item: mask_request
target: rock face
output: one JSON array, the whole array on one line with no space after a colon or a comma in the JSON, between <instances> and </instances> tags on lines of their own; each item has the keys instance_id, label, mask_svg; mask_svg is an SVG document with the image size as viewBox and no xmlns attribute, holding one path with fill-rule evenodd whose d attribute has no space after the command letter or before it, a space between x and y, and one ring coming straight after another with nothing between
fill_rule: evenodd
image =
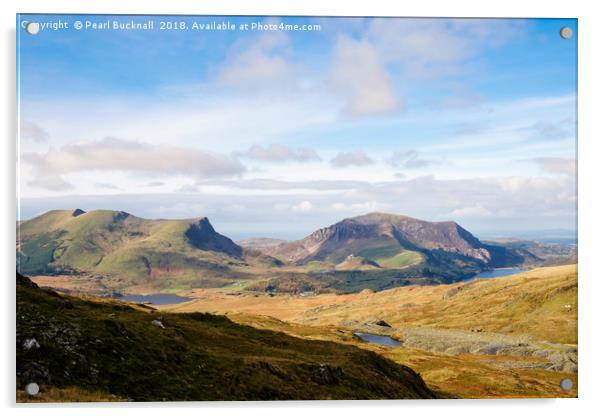
<instances>
[{"instance_id":1,"label":"rock face","mask_svg":"<svg viewBox=\"0 0 602 416\"><path fill-rule=\"evenodd\" d=\"M242 248L236 244L230 239L216 232L212 225L205 216L196 222L190 225L185 234L191 244L199 249L211 251L221 252L231 256L239 258L242 256L243 252Z\"/></svg>"},{"instance_id":2,"label":"rock face","mask_svg":"<svg viewBox=\"0 0 602 416\"><path fill-rule=\"evenodd\" d=\"M162 329L165 329L165 327L163 323L159 320L154 320L150 322L152 323L151 324L158 327Z\"/></svg>"},{"instance_id":3,"label":"rock face","mask_svg":"<svg viewBox=\"0 0 602 416\"><path fill-rule=\"evenodd\" d=\"M77 216L87 213L83 210L78 208L79 209L75 209L72 213L72 216L74 217L78 217Z\"/></svg>"},{"instance_id":4,"label":"rock face","mask_svg":"<svg viewBox=\"0 0 602 416\"><path fill-rule=\"evenodd\" d=\"M455 222L430 222L399 215L379 213L373 213L362 216L346 219L328 227L317 230L302 240L289 243L284 243L267 250L268 254L274 255L296 263L301 264L316 260L324 260L332 253L350 244L364 243L366 245L378 243L398 245L402 249L430 252L440 251L476 260L486 265L497 266L496 257L506 253L499 253L504 248L498 247L493 250ZM517 257L512 259L519 262L521 258Z\"/></svg>"}]
</instances>

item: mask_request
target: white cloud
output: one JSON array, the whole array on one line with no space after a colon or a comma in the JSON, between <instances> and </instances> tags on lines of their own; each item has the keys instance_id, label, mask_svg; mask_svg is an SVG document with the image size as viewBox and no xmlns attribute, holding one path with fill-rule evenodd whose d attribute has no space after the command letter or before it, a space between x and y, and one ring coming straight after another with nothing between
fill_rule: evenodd
<instances>
[{"instance_id":1,"label":"white cloud","mask_svg":"<svg viewBox=\"0 0 602 416\"><path fill-rule=\"evenodd\" d=\"M48 140L48 133L42 128L37 124L31 121L26 120L22 119L20 122L20 138L33 141L40 142Z\"/></svg>"},{"instance_id":2,"label":"white cloud","mask_svg":"<svg viewBox=\"0 0 602 416\"><path fill-rule=\"evenodd\" d=\"M569 158L545 157L539 157L532 160L545 172L554 174L575 175L576 173L576 160Z\"/></svg>"},{"instance_id":3,"label":"white cloud","mask_svg":"<svg viewBox=\"0 0 602 416\"><path fill-rule=\"evenodd\" d=\"M167 205L159 205L155 210L161 214L172 215L173 214L186 217L199 217L206 216L210 213L214 212L214 210L210 208L205 204L197 203L178 202L173 204Z\"/></svg>"},{"instance_id":4,"label":"white cloud","mask_svg":"<svg viewBox=\"0 0 602 416\"><path fill-rule=\"evenodd\" d=\"M218 230L231 237L245 236L281 236L299 238L318 228L332 224L347 216L364 214L373 211L385 211L433 221L456 220L473 233L501 231L506 235L513 230L568 229L574 227L576 215L575 200L576 195L574 178L564 175L536 177L499 177L446 180L429 176L406 180L393 180L380 182L334 181L283 182L269 188L256 181L243 179L225 184L219 189L200 187L196 193L150 193L102 195L73 195L48 198L25 198L21 200L21 215L25 218L52 209L80 207L86 210L102 208L107 209L121 209L146 218L168 217L173 218L187 218L207 214ZM246 208L237 211L237 206Z\"/></svg>"},{"instance_id":5,"label":"white cloud","mask_svg":"<svg viewBox=\"0 0 602 416\"><path fill-rule=\"evenodd\" d=\"M95 186L96 188L114 190L121 190L119 187L113 184L109 183L96 183Z\"/></svg>"},{"instance_id":6,"label":"white cloud","mask_svg":"<svg viewBox=\"0 0 602 416\"><path fill-rule=\"evenodd\" d=\"M370 165L375 162L363 152L358 150L359 151L345 152L339 152L330 162L332 166L337 167L359 166Z\"/></svg>"},{"instance_id":7,"label":"white cloud","mask_svg":"<svg viewBox=\"0 0 602 416\"><path fill-rule=\"evenodd\" d=\"M450 212L448 216L451 218L480 217L484 217L492 215L492 212L486 208L478 205L466 207L458 208Z\"/></svg>"},{"instance_id":8,"label":"white cloud","mask_svg":"<svg viewBox=\"0 0 602 416\"><path fill-rule=\"evenodd\" d=\"M333 54L332 80L346 100L344 111L351 116L380 115L405 110L405 103L397 90L401 87L393 84L390 74L394 73L397 80L400 73L411 79L442 78L470 71L470 59L485 50L495 48L524 33L525 22L521 21L486 19L388 19L376 18L370 20L366 29L355 39L345 35L338 35ZM463 108L481 103L482 97L471 91L461 90L441 99L435 105L441 108Z\"/></svg>"},{"instance_id":9,"label":"white cloud","mask_svg":"<svg viewBox=\"0 0 602 416\"><path fill-rule=\"evenodd\" d=\"M222 152L233 152L256 144L277 143L284 137L309 131L315 134L335 122L338 110L332 97L308 91L291 96L287 93L267 95L259 93L253 94L232 91L227 94L222 89L212 88L201 95L195 92L166 97L107 96L96 99L85 97L69 100L52 99L22 103L22 110L29 118L38 120L53 133L52 145L75 143L83 138L118 137L130 140L142 139L147 143L211 147L219 143Z\"/></svg>"},{"instance_id":10,"label":"white cloud","mask_svg":"<svg viewBox=\"0 0 602 416\"><path fill-rule=\"evenodd\" d=\"M46 176L40 175L29 181L28 184L33 187L46 189L52 191L62 191L74 189L74 186L60 177L56 176Z\"/></svg>"},{"instance_id":11,"label":"white cloud","mask_svg":"<svg viewBox=\"0 0 602 416\"><path fill-rule=\"evenodd\" d=\"M32 186L55 190L68 187L68 183L60 177L65 174L88 171L125 171L143 173L151 175L170 175L181 174L199 178L239 175L245 171L244 166L232 158L195 149L182 148L168 145L156 145L107 137L98 141L89 141L66 145L58 149L50 149L46 154L34 153L27 153L22 155L22 161L35 169L35 178L29 182Z\"/></svg>"},{"instance_id":12,"label":"white cloud","mask_svg":"<svg viewBox=\"0 0 602 416\"><path fill-rule=\"evenodd\" d=\"M377 52L371 44L365 41L357 41L345 36L340 36L335 46L333 62L332 79L342 95L346 97L346 105L343 111L352 116L357 116L385 114L402 110L404 105L397 95L390 79L385 70Z\"/></svg>"},{"instance_id":13,"label":"white cloud","mask_svg":"<svg viewBox=\"0 0 602 416\"><path fill-rule=\"evenodd\" d=\"M431 78L455 74L466 70L465 61L481 52L485 48L494 48L523 33L525 24L523 21L518 21L495 19L411 19L373 19L364 37L377 48L384 62L397 62L407 75L417 78Z\"/></svg>"},{"instance_id":14,"label":"white cloud","mask_svg":"<svg viewBox=\"0 0 602 416\"><path fill-rule=\"evenodd\" d=\"M294 212L309 212L313 210L314 208L313 204L309 201L305 200L296 205L292 205L291 210Z\"/></svg>"},{"instance_id":15,"label":"white cloud","mask_svg":"<svg viewBox=\"0 0 602 416\"><path fill-rule=\"evenodd\" d=\"M410 150L408 151L397 151L392 153L392 155L385 160L388 164L396 168L400 168L401 167L409 169L415 169L427 167L432 165L441 164L442 162L438 160L431 160L423 159L419 158L418 152L414 150Z\"/></svg>"},{"instance_id":16,"label":"white cloud","mask_svg":"<svg viewBox=\"0 0 602 416\"><path fill-rule=\"evenodd\" d=\"M268 31L256 37L246 38L234 45L230 53L230 57L219 72L217 77L219 82L234 85L241 85L246 88L253 88L260 84L273 84L291 77L293 72L293 66L289 64L286 58L290 53L290 41L285 33L280 31Z\"/></svg>"},{"instance_id":17,"label":"white cloud","mask_svg":"<svg viewBox=\"0 0 602 416\"><path fill-rule=\"evenodd\" d=\"M188 193L197 193L199 192L199 188L197 185L189 184L183 184L177 191L177 192Z\"/></svg>"},{"instance_id":18,"label":"white cloud","mask_svg":"<svg viewBox=\"0 0 602 416\"><path fill-rule=\"evenodd\" d=\"M366 201L368 202L346 204L346 203L339 202L331 204L330 208L335 211L339 212L358 213L360 214L365 213L381 211L388 211L392 209L392 205L388 203L382 203L375 201Z\"/></svg>"},{"instance_id":19,"label":"white cloud","mask_svg":"<svg viewBox=\"0 0 602 416\"><path fill-rule=\"evenodd\" d=\"M300 162L320 161L320 158L314 150L307 148L292 149L286 146L279 144L272 144L268 146L252 145L245 153L237 153L237 155L251 159L263 161L276 162L288 161L289 160Z\"/></svg>"},{"instance_id":20,"label":"white cloud","mask_svg":"<svg viewBox=\"0 0 602 416\"><path fill-rule=\"evenodd\" d=\"M274 209L281 211L289 211L295 213L307 213L312 212L315 208L313 203L307 200L304 200L296 204L282 203L278 203L274 205Z\"/></svg>"},{"instance_id":21,"label":"white cloud","mask_svg":"<svg viewBox=\"0 0 602 416\"><path fill-rule=\"evenodd\" d=\"M150 187L160 187L166 185L166 183L161 181L152 181L147 183L143 186Z\"/></svg>"}]
</instances>

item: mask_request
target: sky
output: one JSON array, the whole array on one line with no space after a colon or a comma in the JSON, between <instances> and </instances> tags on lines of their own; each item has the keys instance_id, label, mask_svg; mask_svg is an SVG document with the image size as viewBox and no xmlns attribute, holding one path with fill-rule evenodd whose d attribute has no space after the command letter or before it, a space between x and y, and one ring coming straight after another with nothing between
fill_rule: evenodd
<instances>
[{"instance_id":1,"label":"sky","mask_svg":"<svg viewBox=\"0 0 602 416\"><path fill-rule=\"evenodd\" d=\"M19 15L18 28L26 22L41 23L39 34L18 33L19 156L18 165L19 219L28 219L52 209L116 209L146 218L177 218L208 217L218 231L235 239L251 237L299 238L342 219L376 211L407 215L431 221L454 220L478 236L486 237L574 232L576 220L576 142L577 24L575 19L458 19L130 16ZM152 29L113 29L113 24L141 24L153 21ZM572 27L573 37L566 40L559 35L561 27ZM213 22L235 30L206 30ZM112 29L84 27L107 22Z\"/></svg>"}]
</instances>

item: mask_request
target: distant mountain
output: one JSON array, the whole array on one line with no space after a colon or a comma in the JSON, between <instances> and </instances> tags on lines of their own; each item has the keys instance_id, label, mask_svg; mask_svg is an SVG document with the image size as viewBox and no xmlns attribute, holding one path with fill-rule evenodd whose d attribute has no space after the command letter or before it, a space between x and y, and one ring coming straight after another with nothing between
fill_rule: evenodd
<instances>
[{"instance_id":1,"label":"distant mountain","mask_svg":"<svg viewBox=\"0 0 602 416\"><path fill-rule=\"evenodd\" d=\"M301 265L313 262L329 262L338 264L344 261L349 255L360 256L382 266L390 268L403 268L419 263L439 267L455 266L481 269L485 268L517 265L536 257L528 253L501 246L494 246L483 243L469 232L454 222L429 222L405 216L381 213L372 213L366 215L345 219L333 225L316 231L299 241L284 243L266 248L264 252L280 259Z\"/></svg>"},{"instance_id":2,"label":"distant mountain","mask_svg":"<svg viewBox=\"0 0 602 416\"><path fill-rule=\"evenodd\" d=\"M261 250L265 250L271 248L280 244L286 242L286 240L270 238L247 238L249 239L240 240L236 242L239 245L244 248L248 249Z\"/></svg>"},{"instance_id":3,"label":"distant mountain","mask_svg":"<svg viewBox=\"0 0 602 416\"><path fill-rule=\"evenodd\" d=\"M503 238L495 240L487 244L502 246L523 253L529 253L539 259L538 264L549 266L558 265L573 264L577 263L577 246L569 238L568 242L549 242L535 241L507 238Z\"/></svg>"},{"instance_id":4,"label":"distant mountain","mask_svg":"<svg viewBox=\"0 0 602 416\"><path fill-rule=\"evenodd\" d=\"M206 217L181 220L153 220L143 219L121 211L100 210L87 212L78 209L74 211L58 210L52 211L18 224L17 265L19 271L26 274L76 274L86 273L102 277L108 287L126 287L138 285L161 286L163 281L196 282L196 286L217 285L240 273L231 270L231 266L245 265L243 248L217 232Z\"/></svg>"},{"instance_id":5,"label":"distant mountain","mask_svg":"<svg viewBox=\"0 0 602 416\"><path fill-rule=\"evenodd\" d=\"M112 295L116 292L147 293L203 287L219 287L244 281L247 288L265 288L277 291L357 291L367 287L376 290L408 284L432 284L458 281L489 268L520 265L542 261L525 247L482 242L455 222L430 222L399 215L376 213L345 219L333 225L316 231L301 240L292 242L270 239L247 239L238 244L216 231L207 217L177 220L143 219L122 211L98 210L87 212L77 209L51 211L29 220L17 223L17 268L22 273L34 276L52 276L44 279L47 285L80 292Z\"/></svg>"}]
</instances>

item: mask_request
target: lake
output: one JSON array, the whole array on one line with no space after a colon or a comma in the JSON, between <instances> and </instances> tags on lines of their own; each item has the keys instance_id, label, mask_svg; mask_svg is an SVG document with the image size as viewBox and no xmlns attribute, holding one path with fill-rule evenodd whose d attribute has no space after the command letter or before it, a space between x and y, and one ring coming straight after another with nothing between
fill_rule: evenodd
<instances>
[{"instance_id":1,"label":"lake","mask_svg":"<svg viewBox=\"0 0 602 416\"><path fill-rule=\"evenodd\" d=\"M179 296L174 294L152 294L148 295L123 295L116 299L123 300L132 302L143 303L148 303L158 305L175 304L185 302L193 299L192 298Z\"/></svg>"},{"instance_id":2,"label":"lake","mask_svg":"<svg viewBox=\"0 0 602 416\"><path fill-rule=\"evenodd\" d=\"M398 346L401 344L400 342L391 338L387 336L378 335L358 332L355 332L354 335L365 341L370 343L375 344L393 347Z\"/></svg>"},{"instance_id":3,"label":"lake","mask_svg":"<svg viewBox=\"0 0 602 416\"><path fill-rule=\"evenodd\" d=\"M496 278L509 276L523 272L525 270L518 267L510 267L506 268L499 268L482 272L468 279L463 281L471 281L475 279L488 278Z\"/></svg>"}]
</instances>

